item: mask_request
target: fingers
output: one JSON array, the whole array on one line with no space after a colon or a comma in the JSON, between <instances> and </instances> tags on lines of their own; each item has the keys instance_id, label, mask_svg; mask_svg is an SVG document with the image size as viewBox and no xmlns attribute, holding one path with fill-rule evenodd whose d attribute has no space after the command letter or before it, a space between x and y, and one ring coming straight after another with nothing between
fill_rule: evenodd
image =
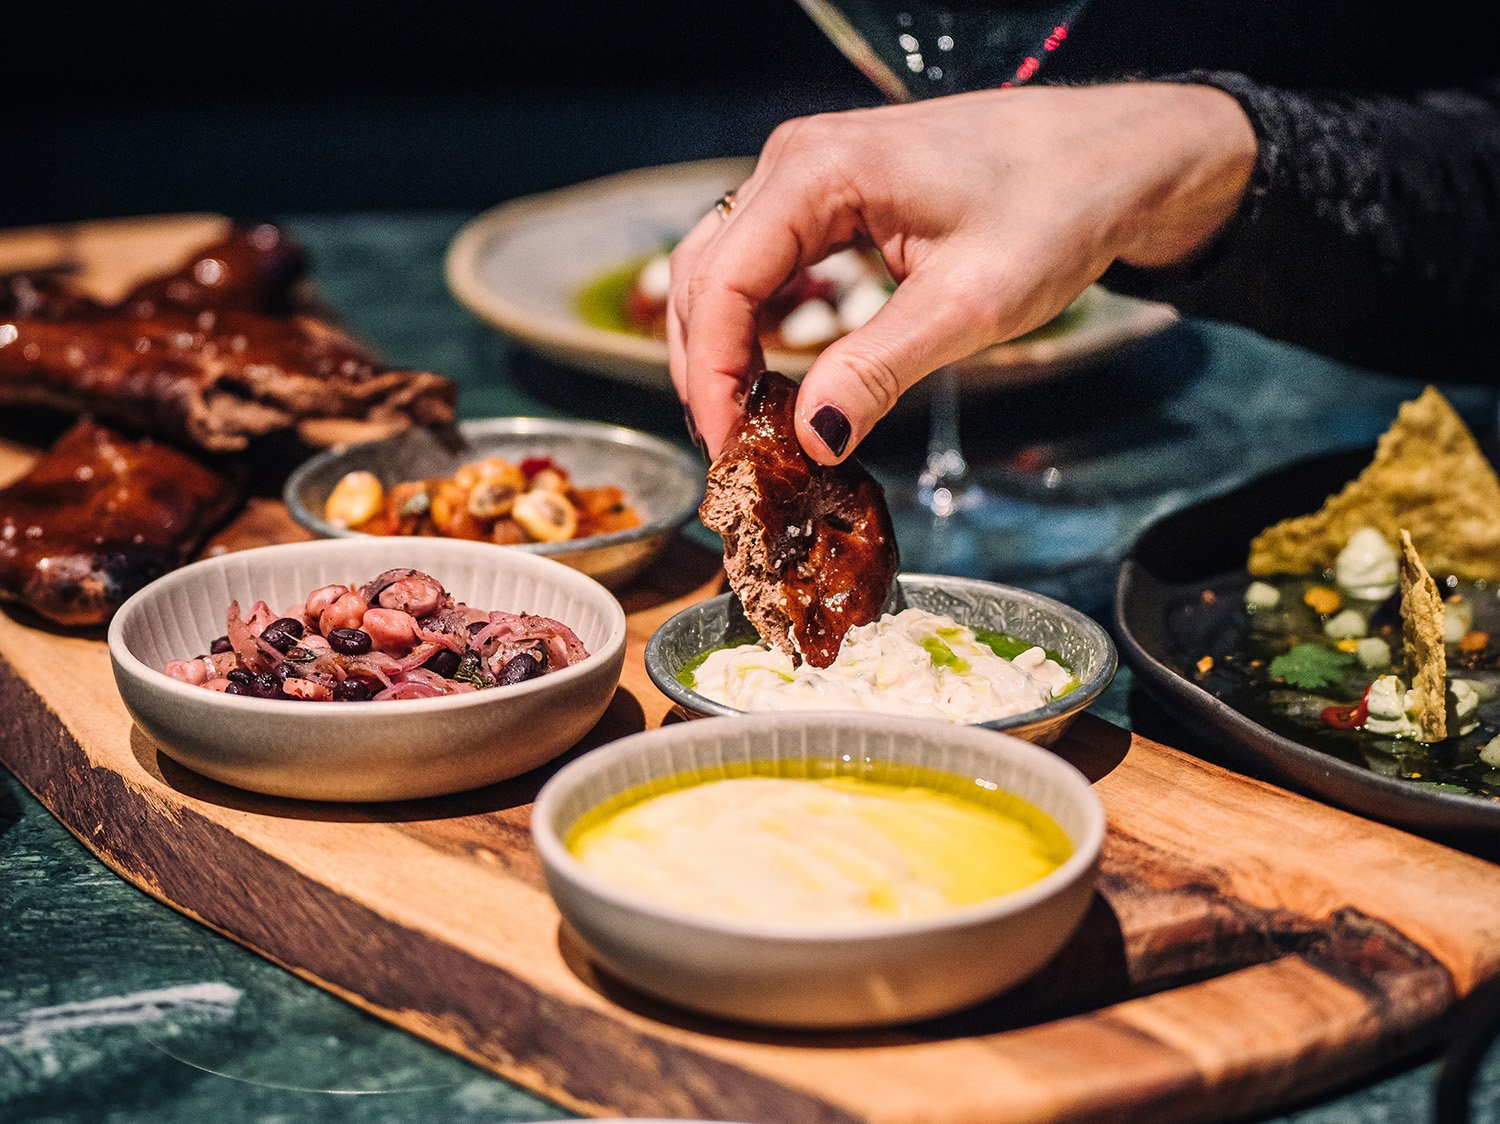
<instances>
[{"instance_id":1,"label":"fingers","mask_svg":"<svg viewBox=\"0 0 1500 1124\"><path fill-rule=\"evenodd\" d=\"M905 391L932 371L970 355L991 340L994 318L949 280L933 280L940 273L920 271L909 276L870 322L827 347L812 365L800 388L794 417L799 441L810 457L819 463L832 464L844 460Z\"/></svg>"},{"instance_id":2,"label":"fingers","mask_svg":"<svg viewBox=\"0 0 1500 1124\"><path fill-rule=\"evenodd\" d=\"M671 256L671 287L668 300L667 325L669 356L669 371L679 398L686 408L689 401L684 309L687 305L687 279L691 276L700 257L723 231L729 216L722 215L715 204L678 243ZM735 202L731 212L753 199L773 162L772 156L779 129L769 141L751 176L733 192Z\"/></svg>"},{"instance_id":3,"label":"fingers","mask_svg":"<svg viewBox=\"0 0 1500 1124\"><path fill-rule=\"evenodd\" d=\"M819 187L817 177L798 172L790 175L772 171L748 198L740 197L732 215L700 248L695 240L680 257L674 256L673 296L682 340L682 377L688 404L711 454L716 455L739 421L739 396L745 381L761 364L756 318L757 309L799 268L819 260L828 250L853 236L851 209Z\"/></svg>"}]
</instances>

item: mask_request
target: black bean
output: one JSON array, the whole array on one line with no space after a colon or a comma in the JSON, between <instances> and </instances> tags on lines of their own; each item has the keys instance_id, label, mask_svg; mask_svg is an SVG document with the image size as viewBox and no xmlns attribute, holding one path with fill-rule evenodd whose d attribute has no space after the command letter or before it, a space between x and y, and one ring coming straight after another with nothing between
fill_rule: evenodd
<instances>
[{"instance_id":1,"label":"black bean","mask_svg":"<svg viewBox=\"0 0 1500 1124\"><path fill-rule=\"evenodd\" d=\"M211 644L210 651L213 654L220 654L232 651L234 647L226 635L215 639Z\"/></svg>"},{"instance_id":2,"label":"black bean","mask_svg":"<svg viewBox=\"0 0 1500 1124\"><path fill-rule=\"evenodd\" d=\"M226 677L232 684L248 685L253 682L254 677L251 672L241 667L235 667L227 672Z\"/></svg>"},{"instance_id":3,"label":"black bean","mask_svg":"<svg viewBox=\"0 0 1500 1124\"><path fill-rule=\"evenodd\" d=\"M252 689L244 683L239 681L231 680L225 688L224 694L240 696L248 696L252 695Z\"/></svg>"},{"instance_id":4,"label":"black bean","mask_svg":"<svg viewBox=\"0 0 1500 1124\"><path fill-rule=\"evenodd\" d=\"M427 669L445 678L451 678L458 669L460 661L459 655L450 649L444 648L434 653L422 666Z\"/></svg>"},{"instance_id":5,"label":"black bean","mask_svg":"<svg viewBox=\"0 0 1500 1124\"><path fill-rule=\"evenodd\" d=\"M496 680L496 685L509 685L525 681L540 675L544 669L542 662L538 660L529 652L522 652L511 659L501 668Z\"/></svg>"},{"instance_id":6,"label":"black bean","mask_svg":"<svg viewBox=\"0 0 1500 1124\"><path fill-rule=\"evenodd\" d=\"M260 638L282 653L288 652L303 635L304 627L300 621L288 616L274 621L263 630Z\"/></svg>"},{"instance_id":7,"label":"black bean","mask_svg":"<svg viewBox=\"0 0 1500 1124\"><path fill-rule=\"evenodd\" d=\"M488 626L490 622L486 620L470 622L467 626L467 631L471 636L476 634Z\"/></svg>"},{"instance_id":8,"label":"black bean","mask_svg":"<svg viewBox=\"0 0 1500 1124\"><path fill-rule=\"evenodd\" d=\"M276 698L281 696L281 681L269 673L255 676L252 686L257 696L265 698Z\"/></svg>"},{"instance_id":9,"label":"black bean","mask_svg":"<svg viewBox=\"0 0 1500 1124\"><path fill-rule=\"evenodd\" d=\"M351 675L340 682L334 687L333 696L336 701L365 701L370 699L373 693L370 687L365 681Z\"/></svg>"},{"instance_id":10,"label":"black bean","mask_svg":"<svg viewBox=\"0 0 1500 1124\"><path fill-rule=\"evenodd\" d=\"M372 645L371 635L361 629L338 628L330 631L327 638L331 648L336 652L347 655L358 655L370 652Z\"/></svg>"}]
</instances>

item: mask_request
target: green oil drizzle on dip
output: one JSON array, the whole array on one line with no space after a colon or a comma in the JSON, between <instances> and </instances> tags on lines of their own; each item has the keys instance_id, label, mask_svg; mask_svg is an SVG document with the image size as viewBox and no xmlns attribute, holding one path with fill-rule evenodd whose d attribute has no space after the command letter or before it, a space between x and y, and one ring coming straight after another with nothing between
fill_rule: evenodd
<instances>
[{"instance_id":1,"label":"green oil drizzle on dip","mask_svg":"<svg viewBox=\"0 0 1500 1124\"><path fill-rule=\"evenodd\" d=\"M920 642L931 658L935 666L951 668L958 675L968 674L971 666L968 661L961 658L938 636L926 637Z\"/></svg>"}]
</instances>

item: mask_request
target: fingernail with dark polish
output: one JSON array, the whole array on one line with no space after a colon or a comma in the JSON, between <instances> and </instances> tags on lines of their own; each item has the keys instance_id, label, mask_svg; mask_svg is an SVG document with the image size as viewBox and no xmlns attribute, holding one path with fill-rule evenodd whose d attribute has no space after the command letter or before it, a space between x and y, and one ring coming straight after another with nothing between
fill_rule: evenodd
<instances>
[{"instance_id":1,"label":"fingernail with dark polish","mask_svg":"<svg viewBox=\"0 0 1500 1124\"><path fill-rule=\"evenodd\" d=\"M683 409L685 425L691 441L700 452L707 456L706 444L698 429L690 407L684 403Z\"/></svg>"},{"instance_id":2,"label":"fingernail with dark polish","mask_svg":"<svg viewBox=\"0 0 1500 1124\"><path fill-rule=\"evenodd\" d=\"M810 425L830 451L836 456L842 456L847 445L851 432L851 425L845 414L833 405L823 405L810 417Z\"/></svg>"}]
</instances>

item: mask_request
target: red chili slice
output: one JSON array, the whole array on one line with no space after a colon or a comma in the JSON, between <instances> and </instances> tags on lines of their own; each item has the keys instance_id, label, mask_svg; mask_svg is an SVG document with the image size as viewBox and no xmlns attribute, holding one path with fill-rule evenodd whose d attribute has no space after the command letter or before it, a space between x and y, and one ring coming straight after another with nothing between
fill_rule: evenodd
<instances>
[{"instance_id":1,"label":"red chili slice","mask_svg":"<svg viewBox=\"0 0 1500 1124\"><path fill-rule=\"evenodd\" d=\"M1324 723L1336 729L1345 730L1361 729L1368 717L1368 696L1373 683L1365 689L1360 701L1357 705L1335 705L1324 708L1321 712L1321 718Z\"/></svg>"}]
</instances>

